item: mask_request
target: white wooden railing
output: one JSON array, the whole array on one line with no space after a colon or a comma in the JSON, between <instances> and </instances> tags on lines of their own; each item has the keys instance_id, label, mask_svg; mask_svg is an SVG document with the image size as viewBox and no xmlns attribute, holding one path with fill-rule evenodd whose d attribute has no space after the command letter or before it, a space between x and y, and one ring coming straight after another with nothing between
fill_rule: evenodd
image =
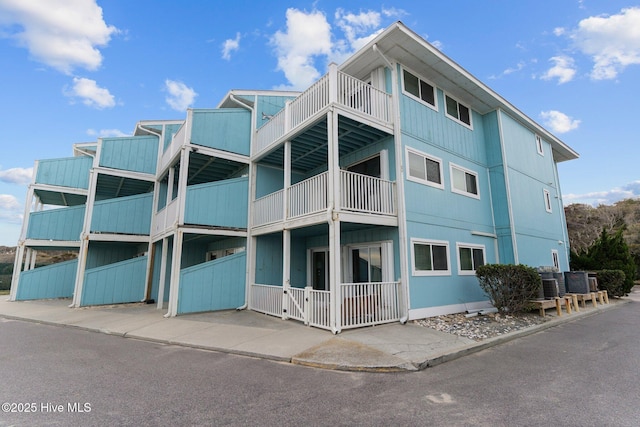
<instances>
[{"instance_id":1,"label":"white wooden railing","mask_svg":"<svg viewBox=\"0 0 640 427\"><path fill-rule=\"evenodd\" d=\"M288 196L289 208L288 217L292 218L325 210L327 209L327 186L328 172L324 172L305 180L292 185L288 190Z\"/></svg>"},{"instance_id":2,"label":"white wooden railing","mask_svg":"<svg viewBox=\"0 0 640 427\"><path fill-rule=\"evenodd\" d=\"M179 204L177 198L168 203L163 209L156 213L155 218L153 222L153 230L152 234L156 234L162 232L176 224L178 220L178 210Z\"/></svg>"},{"instance_id":3,"label":"white wooden railing","mask_svg":"<svg viewBox=\"0 0 640 427\"><path fill-rule=\"evenodd\" d=\"M400 282L372 282L370 283L344 283L340 285L341 319L341 324L343 329L366 326L397 321L401 319L400 296Z\"/></svg>"},{"instance_id":4,"label":"white wooden railing","mask_svg":"<svg viewBox=\"0 0 640 427\"><path fill-rule=\"evenodd\" d=\"M186 141L187 125L186 121L173 136L171 141L164 151L161 157L160 168L162 169L169 164L175 155L181 148L185 143Z\"/></svg>"},{"instance_id":5,"label":"white wooden railing","mask_svg":"<svg viewBox=\"0 0 640 427\"><path fill-rule=\"evenodd\" d=\"M395 190L395 183L387 180L347 171L341 170L341 209L346 210L377 214L396 215Z\"/></svg>"},{"instance_id":6,"label":"white wooden railing","mask_svg":"<svg viewBox=\"0 0 640 427\"><path fill-rule=\"evenodd\" d=\"M255 226L267 224L283 220L283 197L284 191L280 190L273 193L269 194L254 201L253 208L253 223Z\"/></svg>"},{"instance_id":7,"label":"white wooden railing","mask_svg":"<svg viewBox=\"0 0 640 427\"><path fill-rule=\"evenodd\" d=\"M280 286L253 284L250 291L251 292L250 299L251 302L250 309L267 314L282 317L283 299L283 288Z\"/></svg>"},{"instance_id":8,"label":"white wooden railing","mask_svg":"<svg viewBox=\"0 0 640 427\"><path fill-rule=\"evenodd\" d=\"M284 109L257 130L253 154L259 153L288 132L303 124L323 109L332 103L336 103L350 109L369 116L387 125L391 124L392 119L391 108L391 95L349 75L331 68L329 73L324 76L303 93L286 105ZM334 85L336 92L332 95L332 85Z\"/></svg>"},{"instance_id":9,"label":"white wooden railing","mask_svg":"<svg viewBox=\"0 0 640 427\"><path fill-rule=\"evenodd\" d=\"M340 209L348 211L385 215L396 215L396 205L395 182L342 170L340 174L341 180L341 197L339 205ZM287 218L294 218L323 211L328 208L328 172L327 171L295 184L288 188L288 213ZM284 220L283 207L283 189L254 201L253 214L253 225L258 226Z\"/></svg>"},{"instance_id":10,"label":"white wooden railing","mask_svg":"<svg viewBox=\"0 0 640 427\"><path fill-rule=\"evenodd\" d=\"M370 283L344 283L339 286L340 329L345 329L393 322L401 320L400 289L400 282L372 282ZM254 284L251 287L251 309L260 312L280 317L296 319L309 325L325 329L331 329L330 318L331 292L314 290L310 287L304 288L289 288L285 294L282 286Z\"/></svg>"}]
</instances>

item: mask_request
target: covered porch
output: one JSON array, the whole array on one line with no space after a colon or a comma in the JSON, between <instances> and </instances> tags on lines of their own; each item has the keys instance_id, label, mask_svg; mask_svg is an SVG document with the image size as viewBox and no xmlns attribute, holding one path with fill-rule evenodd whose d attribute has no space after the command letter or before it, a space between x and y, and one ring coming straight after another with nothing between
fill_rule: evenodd
<instances>
[{"instance_id":1,"label":"covered porch","mask_svg":"<svg viewBox=\"0 0 640 427\"><path fill-rule=\"evenodd\" d=\"M406 320L406 299L401 280L394 273L399 270L398 236L397 227L373 226L363 224L338 222L322 224L253 237L249 276L248 300L250 309L285 319L295 319L307 325L329 330L335 333L345 329L402 321Z\"/></svg>"}]
</instances>

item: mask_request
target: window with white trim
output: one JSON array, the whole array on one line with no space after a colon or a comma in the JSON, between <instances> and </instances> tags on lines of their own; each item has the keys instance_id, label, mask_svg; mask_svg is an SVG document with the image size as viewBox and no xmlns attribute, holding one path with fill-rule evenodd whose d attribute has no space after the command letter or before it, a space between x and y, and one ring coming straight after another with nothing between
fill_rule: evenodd
<instances>
[{"instance_id":1,"label":"window with white trim","mask_svg":"<svg viewBox=\"0 0 640 427\"><path fill-rule=\"evenodd\" d=\"M452 163L450 164L451 182L451 191L460 194L480 199L478 183L478 174L475 172Z\"/></svg>"},{"instance_id":2,"label":"window with white trim","mask_svg":"<svg viewBox=\"0 0 640 427\"><path fill-rule=\"evenodd\" d=\"M408 174L407 179L424 184L440 188L444 188L442 172L442 160L436 157L431 156L413 149L407 148L406 151L407 156Z\"/></svg>"},{"instance_id":3,"label":"window with white trim","mask_svg":"<svg viewBox=\"0 0 640 427\"><path fill-rule=\"evenodd\" d=\"M536 148L539 155L544 156L544 149L541 137L540 136L536 134L535 136Z\"/></svg>"},{"instance_id":4,"label":"window with white trim","mask_svg":"<svg viewBox=\"0 0 640 427\"><path fill-rule=\"evenodd\" d=\"M412 273L414 276L433 275L450 275L449 248L448 242L444 241L439 241L415 239L411 239L412 263Z\"/></svg>"},{"instance_id":5,"label":"window with white trim","mask_svg":"<svg viewBox=\"0 0 640 427\"><path fill-rule=\"evenodd\" d=\"M418 77L405 69L403 69L403 89L405 93L425 103L429 106L437 109L435 93L435 86Z\"/></svg>"},{"instance_id":6,"label":"window with white trim","mask_svg":"<svg viewBox=\"0 0 640 427\"><path fill-rule=\"evenodd\" d=\"M553 249L551 250L553 266L555 267L557 271L560 271L559 255L558 250Z\"/></svg>"},{"instance_id":7,"label":"window with white trim","mask_svg":"<svg viewBox=\"0 0 640 427\"><path fill-rule=\"evenodd\" d=\"M463 275L473 275L478 267L485 264L485 245L477 245L462 243L457 243L458 263L458 274Z\"/></svg>"},{"instance_id":8,"label":"window with white trim","mask_svg":"<svg viewBox=\"0 0 640 427\"><path fill-rule=\"evenodd\" d=\"M545 206L546 211L550 213L552 212L551 196L549 191L545 189L543 189L544 200Z\"/></svg>"},{"instance_id":9,"label":"window with white trim","mask_svg":"<svg viewBox=\"0 0 640 427\"><path fill-rule=\"evenodd\" d=\"M446 106L445 110L447 116L469 127L472 127L471 116L471 111L469 107L460 103L455 99L449 96L450 95L445 95L445 102Z\"/></svg>"}]
</instances>

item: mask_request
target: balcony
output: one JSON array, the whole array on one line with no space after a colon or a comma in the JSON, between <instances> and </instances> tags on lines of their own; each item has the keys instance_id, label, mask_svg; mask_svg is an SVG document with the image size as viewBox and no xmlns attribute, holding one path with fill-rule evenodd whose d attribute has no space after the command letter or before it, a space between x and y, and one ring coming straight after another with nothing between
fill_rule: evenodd
<instances>
[{"instance_id":1,"label":"balcony","mask_svg":"<svg viewBox=\"0 0 640 427\"><path fill-rule=\"evenodd\" d=\"M287 191L287 200L286 219L293 219L325 211L329 208L328 187L328 172L324 172L290 186L285 190L280 190L255 200L253 204L253 226L260 226L278 222L285 219L284 192ZM396 203L395 182L347 171L340 170L340 198L336 205L341 211L364 214L391 216L396 217Z\"/></svg>"},{"instance_id":2,"label":"balcony","mask_svg":"<svg viewBox=\"0 0 640 427\"><path fill-rule=\"evenodd\" d=\"M291 102L268 122L257 131L253 149L253 155L260 155L273 145L277 144L285 135L295 131L307 123L313 120L331 104L340 106L345 110L377 123L383 127L392 128L392 110L391 95L368 84L339 71L333 66L331 71Z\"/></svg>"}]
</instances>

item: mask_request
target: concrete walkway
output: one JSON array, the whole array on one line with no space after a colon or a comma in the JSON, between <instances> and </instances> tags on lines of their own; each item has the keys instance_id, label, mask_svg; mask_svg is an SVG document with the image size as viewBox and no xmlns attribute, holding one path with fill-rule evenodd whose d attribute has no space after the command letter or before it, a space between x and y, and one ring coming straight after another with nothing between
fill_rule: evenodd
<instances>
[{"instance_id":1,"label":"concrete walkway","mask_svg":"<svg viewBox=\"0 0 640 427\"><path fill-rule=\"evenodd\" d=\"M155 305L133 304L68 309L69 299L10 302L7 296L0 297L0 317L75 328L131 338L287 362L329 369L356 371L416 371L566 322L616 307L620 303L640 300L640 290L637 286L630 296L619 300L611 299L611 304L583 309L578 313L558 317L554 314L551 320L539 325L479 342L417 325L412 322L402 325L397 323L350 330L334 335L327 331L305 326L297 321L280 319L247 310L194 314L165 319L163 311L155 309Z\"/></svg>"}]
</instances>

